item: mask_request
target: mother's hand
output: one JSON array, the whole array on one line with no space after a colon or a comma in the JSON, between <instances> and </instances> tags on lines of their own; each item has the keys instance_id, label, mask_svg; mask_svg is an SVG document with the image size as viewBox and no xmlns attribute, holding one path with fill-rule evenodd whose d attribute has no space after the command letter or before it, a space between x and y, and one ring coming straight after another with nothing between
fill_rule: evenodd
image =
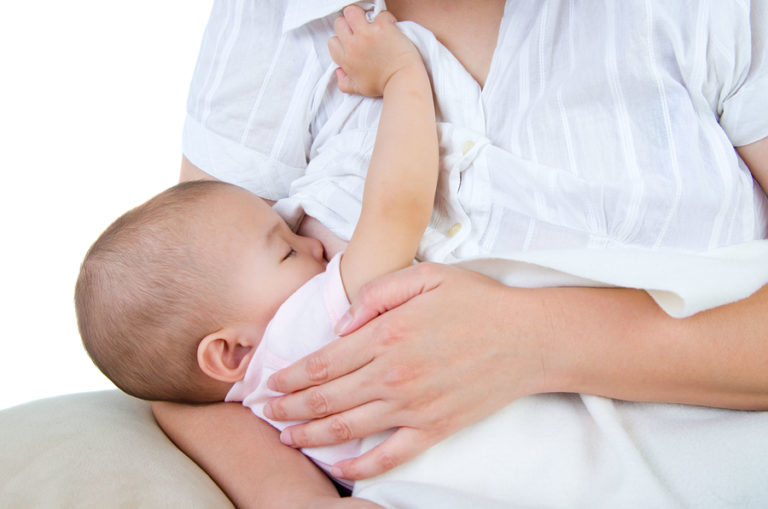
<instances>
[{"instance_id":1,"label":"mother's hand","mask_svg":"<svg viewBox=\"0 0 768 509\"><path fill-rule=\"evenodd\" d=\"M334 466L334 475L353 480L371 477L398 465L466 426L492 413L518 397L542 391L544 378L540 336L520 332L516 325L533 315L544 321L548 315L535 291L510 288L477 273L445 265L422 263L378 279L363 287L348 314L336 328L343 337L291 366L273 375L268 384L275 390L292 394L272 400L266 408L267 415L279 420L317 419L283 430L282 442L295 447L308 447L334 444L393 428L397 430L386 441L359 458L342 461Z\"/></svg>"}]
</instances>

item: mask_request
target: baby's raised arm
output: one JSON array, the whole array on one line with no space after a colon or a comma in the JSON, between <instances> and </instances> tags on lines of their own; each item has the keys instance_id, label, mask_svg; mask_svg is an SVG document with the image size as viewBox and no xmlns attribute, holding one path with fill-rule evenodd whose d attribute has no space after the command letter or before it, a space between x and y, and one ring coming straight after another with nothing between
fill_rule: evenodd
<instances>
[{"instance_id":1,"label":"baby's raised arm","mask_svg":"<svg viewBox=\"0 0 768 509\"><path fill-rule=\"evenodd\" d=\"M353 298L361 286L380 275L408 266L412 261L432 212L438 173L438 146L433 97L428 75L419 51L397 28L394 17L386 11L379 14L373 22L368 22L362 9L351 5L335 23L336 35L328 43L331 56L340 67L336 72L341 91L374 97L383 96L383 105L374 148L366 179L360 218L341 262L341 273L348 296Z\"/></svg>"}]
</instances>

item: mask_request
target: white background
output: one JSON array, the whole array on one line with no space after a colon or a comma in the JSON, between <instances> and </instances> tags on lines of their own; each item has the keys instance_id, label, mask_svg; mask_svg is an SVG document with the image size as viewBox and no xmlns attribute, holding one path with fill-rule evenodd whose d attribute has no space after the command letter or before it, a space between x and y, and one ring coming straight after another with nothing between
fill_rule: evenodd
<instances>
[{"instance_id":1,"label":"white background","mask_svg":"<svg viewBox=\"0 0 768 509\"><path fill-rule=\"evenodd\" d=\"M113 388L91 363L80 344L72 302L74 282L85 251L105 227L120 214L177 181L181 152L180 144L188 86L211 5L211 0L137 0L118 2L110 0L20 0L0 3L0 245L0 409L51 395Z\"/></svg>"}]
</instances>

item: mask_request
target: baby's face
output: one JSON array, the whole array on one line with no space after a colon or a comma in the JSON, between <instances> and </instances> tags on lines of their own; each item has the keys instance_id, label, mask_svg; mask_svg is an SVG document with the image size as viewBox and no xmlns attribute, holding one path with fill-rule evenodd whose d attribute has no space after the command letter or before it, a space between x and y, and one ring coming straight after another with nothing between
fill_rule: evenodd
<instances>
[{"instance_id":1,"label":"baby's face","mask_svg":"<svg viewBox=\"0 0 768 509\"><path fill-rule=\"evenodd\" d=\"M325 270L326 263L322 244L316 239L296 235L279 215L265 202L253 194L239 189L228 193L221 207L217 207L217 219L223 220L229 265L227 272L231 277L228 287L233 291L231 295L241 308L238 312L242 314L244 320L258 326L265 326L286 299L309 279Z\"/></svg>"}]
</instances>

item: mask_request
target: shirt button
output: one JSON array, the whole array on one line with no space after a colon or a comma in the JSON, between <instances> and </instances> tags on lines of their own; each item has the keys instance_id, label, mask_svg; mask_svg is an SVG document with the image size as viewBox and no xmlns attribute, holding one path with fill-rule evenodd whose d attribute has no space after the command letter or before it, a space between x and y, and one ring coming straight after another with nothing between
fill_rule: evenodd
<instances>
[{"instance_id":1,"label":"shirt button","mask_svg":"<svg viewBox=\"0 0 768 509\"><path fill-rule=\"evenodd\" d=\"M462 223L455 223L448 229L447 234L448 237L453 237L460 231L462 227Z\"/></svg>"},{"instance_id":2,"label":"shirt button","mask_svg":"<svg viewBox=\"0 0 768 509\"><path fill-rule=\"evenodd\" d=\"M475 144L473 141L469 140L463 144L462 150L462 154L465 155L470 151L471 151Z\"/></svg>"}]
</instances>

